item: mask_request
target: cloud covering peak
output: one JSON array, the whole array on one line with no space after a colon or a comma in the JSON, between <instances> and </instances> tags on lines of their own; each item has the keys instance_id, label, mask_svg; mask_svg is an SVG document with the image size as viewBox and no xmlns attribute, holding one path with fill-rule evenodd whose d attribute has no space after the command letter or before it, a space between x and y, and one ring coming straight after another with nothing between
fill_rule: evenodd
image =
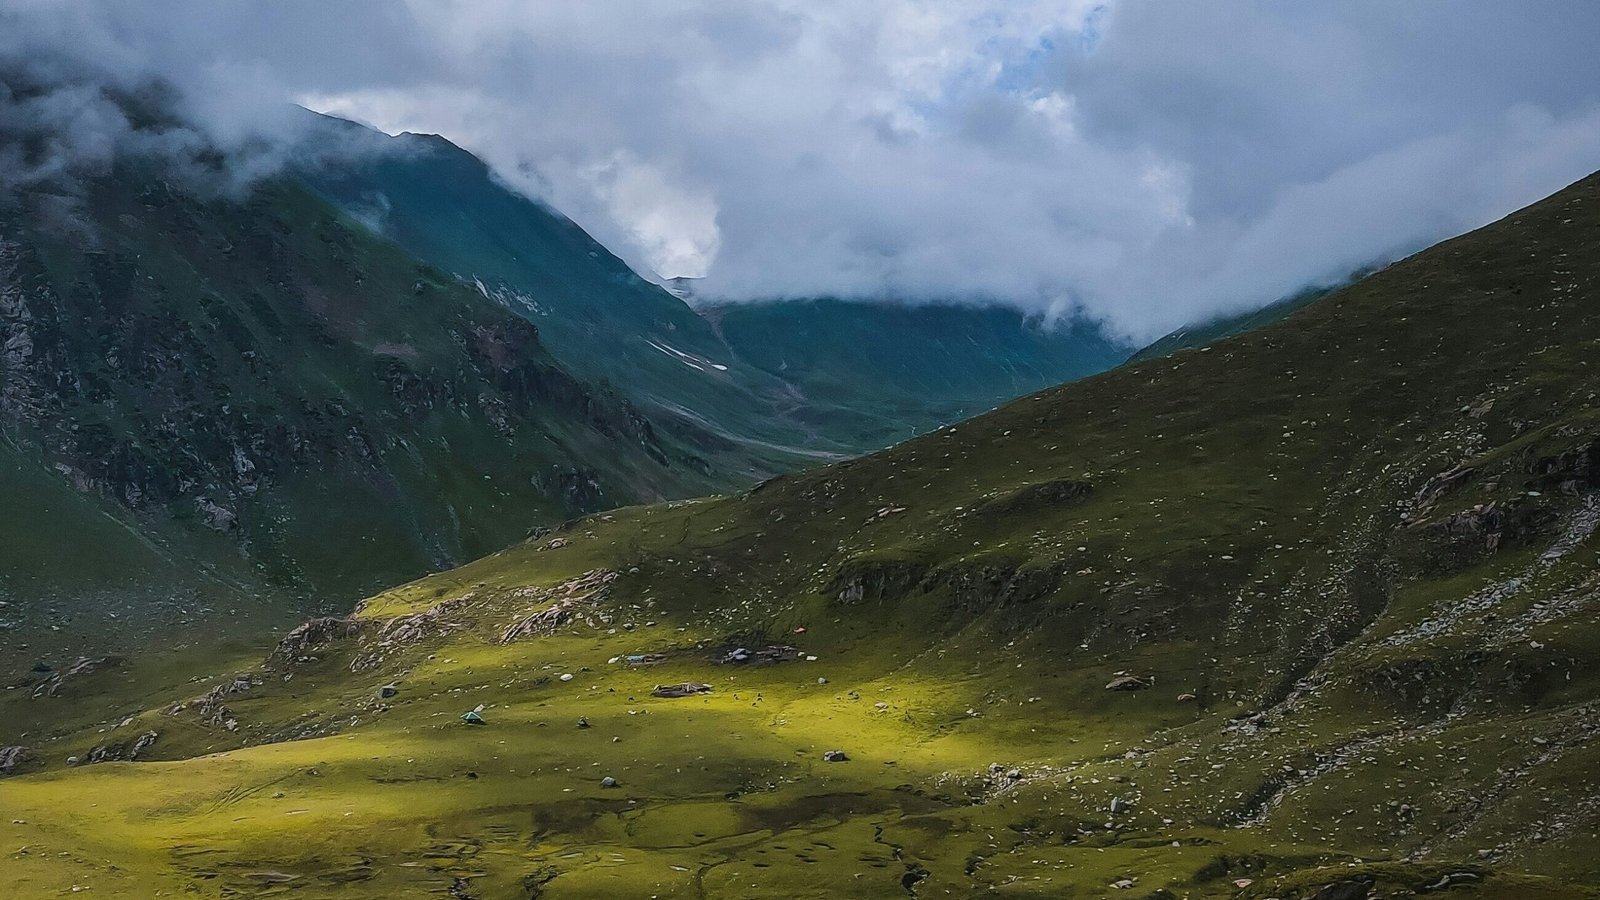
<instances>
[{"instance_id":1,"label":"cloud covering peak","mask_svg":"<svg viewBox=\"0 0 1600 900\"><path fill-rule=\"evenodd\" d=\"M564 211L635 264L665 275L705 276L699 294L734 299L810 295L991 300L1037 310L1081 310L1134 337L1148 337L1202 316L1260 304L1484 223L1600 168L1600 59L1586 43L1600 32L1600 8L1584 0L1535 4L1358 0L1333 4L1166 0L708 0L560 3L532 0L171 1L151 4L95 0L0 0L0 58L73 58L122 79L158 77L174 85L203 130L218 140L244 142L281 126L285 100L396 130L439 132L484 157L508 182Z\"/></svg>"}]
</instances>

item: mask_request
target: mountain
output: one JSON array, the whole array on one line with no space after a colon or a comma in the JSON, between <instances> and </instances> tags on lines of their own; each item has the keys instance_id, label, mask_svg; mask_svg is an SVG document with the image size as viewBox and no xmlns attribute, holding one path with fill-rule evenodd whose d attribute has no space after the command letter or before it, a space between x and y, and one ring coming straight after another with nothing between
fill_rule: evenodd
<instances>
[{"instance_id":1,"label":"mountain","mask_svg":"<svg viewBox=\"0 0 1600 900\"><path fill-rule=\"evenodd\" d=\"M504 186L480 159L435 134L388 136L340 119L318 116L300 151L299 175L323 197L417 257L454 275L534 322L557 358L583 378L616 386L661 426L713 431L740 449L701 447L722 469L759 477L875 449L1013 397L1113 366L1130 352L1084 322L1061 327L1026 322L1019 312L972 307L802 301L691 308L683 279L664 288L641 277L566 217ZM861 336L887 341L866 348Z\"/></svg>"},{"instance_id":2,"label":"mountain","mask_svg":"<svg viewBox=\"0 0 1600 900\"><path fill-rule=\"evenodd\" d=\"M371 597L352 616L308 621L261 662L196 651L181 689L150 694L100 670L35 674L3 700L15 775L4 782L13 890L44 897L79 885L107 895L370 897L858 896L1406 897L1595 898L1600 866L1589 850L1600 832L1600 591L1593 576L1600 508L1600 373L1591 362L1600 333L1600 175L1496 223L1395 264L1269 325L1188 354L1136 364L1044 392L865 458L773 479L742 495L605 512L472 563Z\"/></svg>"},{"instance_id":3,"label":"mountain","mask_svg":"<svg viewBox=\"0 0 1600 900\"><path fill-rule=\"evenodd\" d=\"M12 638L0 659L14 664L78 649L175 648L226 616L244 643L312 610L338 610L371 591L499 549L538 528L601 509L741 488L770 475L872 449L1112 360L1094 334L1025 325L1018 314L843 307L859 334L901 330L927 366L973 370L967 380L894 377L875 355L804 348L764 324L732 328L746 342L737 353L708 318L634 273L570 221L500 185L478 159L438 137L385 134L306 112L312 127L282 174L242 187L226 177L230 161L209 150L192 159L127 152L108 170L0 191L0 455L7 501L32 513L0 531L0 618ZM150 146L165 146L174 126L159 93L114 98ZM0 130L7 152L45 153L51 137L15 120ZM793 321L818 340L849 338L833 309ZM104 534L75 566L71 550L73 534ZM779 352L804 364L786 373Z\"/></svg>"},{"instance_id":4,"label":"mountain","mask_svg":"<svg viewBox=\"0 0 1600 900\"><path fill-rule=\"evenodd\" d=\"M550 357L529 322L382 241L291 180L267 181L234 198L190 186L156 162L131 160L66 192L22 191L0 209L0 429L9 509L26 511L0 532L0 593L38 618L50 596L102 597L47 621L66 630L82 606L150 612L149 630L162 626L161 607L183 620L212 599L258 598L265 607L289 597L300 613L318 603L342 605L376 588L480 556L525 536L531 527L618 505L705 493L737 483L671 434L664 434L622 395L577 377ZM194 603L173 600L199 581ZM85 540L44 541L41 536L80 534Z\"/></svg>"},{"instance_id":5,"label":"mountain","mask_svg":"<svg viewBox=\"0 0 1600 900\"><path fill-rule=\"evenodd\" d=\"M814 299L716 305L701 308L736 360L783 381L816 410L836 410L833 427L821 418L817 429L838 433L854 421L848 414L867 414L851 444L873 449L969 417L1016 397L1109 369L1127 358L1128 348L1107 338L1100 328L1082 322L1048 323L1008 307L889 303Z\"/></svg>"}]
</instances>

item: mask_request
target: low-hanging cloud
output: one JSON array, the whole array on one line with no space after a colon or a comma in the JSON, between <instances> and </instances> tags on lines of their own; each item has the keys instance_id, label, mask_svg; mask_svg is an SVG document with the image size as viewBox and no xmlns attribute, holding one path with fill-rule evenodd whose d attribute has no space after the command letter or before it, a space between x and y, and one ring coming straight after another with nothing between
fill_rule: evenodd
<instances>
[{"instance_id":1,"label":"low-hanging cloud","mask_svg":"<svg viewBox=\"0 0 1600 900\"><path fill-rule=\"evenodd\" d=\"M634 263L665 275L704 276L700 295L734 299L821 295L1004 302L1037 311L1083 312L1132 337L1147 337L1200 317L1259 304L1484 223L1600 168L1600 59L1586 43L1600 31L1600 8L1584 0L1530 4L1481 2L1290 4L1253 0L945 0L685 0L673 3L512 0L281 0L268 4L235 0L0 0L0 58L61 59L125 84L154 77L174 86L196 128L210 140L245 148L290 129L287 100L395 130L440 132L483 156L506 181L564 211Z\"/></svg>"}]
</instances>

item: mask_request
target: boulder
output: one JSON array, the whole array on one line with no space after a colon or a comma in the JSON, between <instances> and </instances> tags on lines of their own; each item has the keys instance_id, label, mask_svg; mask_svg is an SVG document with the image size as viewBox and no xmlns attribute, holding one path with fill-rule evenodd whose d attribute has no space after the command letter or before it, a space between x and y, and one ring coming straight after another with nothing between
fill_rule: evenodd
<instances>
[{"instance_id":1,"label":"boulder","mask_svg":"<svg viewBox=\"0 0 1600 900\"><path fill-rule=\"evenodd\" d=\"M0 747L0 776L10 775L21 763L27 755L27 748L20 746Z\"/></svg>"}]
</instances>

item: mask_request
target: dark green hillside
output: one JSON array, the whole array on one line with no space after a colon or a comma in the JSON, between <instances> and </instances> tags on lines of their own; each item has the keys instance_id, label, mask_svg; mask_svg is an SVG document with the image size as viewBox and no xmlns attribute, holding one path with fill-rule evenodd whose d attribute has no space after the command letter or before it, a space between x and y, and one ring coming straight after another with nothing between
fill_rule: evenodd
<instances>
[{"instance_id":1,"label":"dark green hillside","mask_svg":"<svg viewBox=\"0 0 1600 900\"><path fill-rule=\"evenodd\" d=\"M1316 287L1303 290L1261 308L1234 315L1224 316L1175 330L1143 348L1131 357L1130 362L1138 362L1165 357L1181 350L1196 349L1229 337L1234 337L1282 320L1304 307L1338 289L1337 287Z\"/></svg>"},{"instance_id":2,"label":"dark green hillside","mask_svg":"<svg viewBox=\"0 0 1600 900\"><path fill-rule=\"evenodd\" d=\"M52 701L13 702L26 773L4 781L15 884L43 895L83 884L103 893L187 892L196 896L478 897L935 896L1209 898L1595 898L1600 834L1600 584L1600 408L1600 176L1492 225L1409 258L1301 310L1292 321L1027 397L982 417L853 462L772 480L742 496L617 510L368 600L351 618L310 622L254 667L215 658L181 696L119 696L112 681L85 676L104 730L40 722ZM659 698L656 686L704 682L710 692ZM481 704L482 727L459 719Z\"/></svg>"},{"instance_id":3,"label":"dark green hillside","mask_svg":"<svg viewBox=\"0 0 1600 900\"><path fill-rule=\"evenodd\" d=\"M1103 371L1123 361L1128 349L1108 339L1098 327L1079 322L1046 323L1007 307L852 302L823 299L738 304L708 307L705 311L737 360L787 382L815 408L856 408L871 414L856 442L863 447L879 447L982 412L1020 395Z\"/></svg>"},{"instance_id":4,"label":"dark green hillside","mask_svg":"<svg viewBox=\"0 0 1600 900\"><path fill-rule=\"evenodd\" d=\"M575 378L546 354L533 327L445 275L422 266L291 183L266 183L240 199L209 199L132 165L84 186L79 197L23 194L0 213L0 425L17 462L6 498L22 510L35 493L57 497L10 537L0 557L13 572L33 571L35 555L18 542L32 531L77 530L63 491L82 494L81 507L112 516L127 535L78 547L88 567L50 566L67 582L94 583L100 553L119 560L145 543L166 547L165 558L212 570L225 583L337 605L381 586L480 555L526 535L529 526L615 505L704 492L722 485L695 451L662 434L623 397Z\"/></svg>"}]
</instances>

